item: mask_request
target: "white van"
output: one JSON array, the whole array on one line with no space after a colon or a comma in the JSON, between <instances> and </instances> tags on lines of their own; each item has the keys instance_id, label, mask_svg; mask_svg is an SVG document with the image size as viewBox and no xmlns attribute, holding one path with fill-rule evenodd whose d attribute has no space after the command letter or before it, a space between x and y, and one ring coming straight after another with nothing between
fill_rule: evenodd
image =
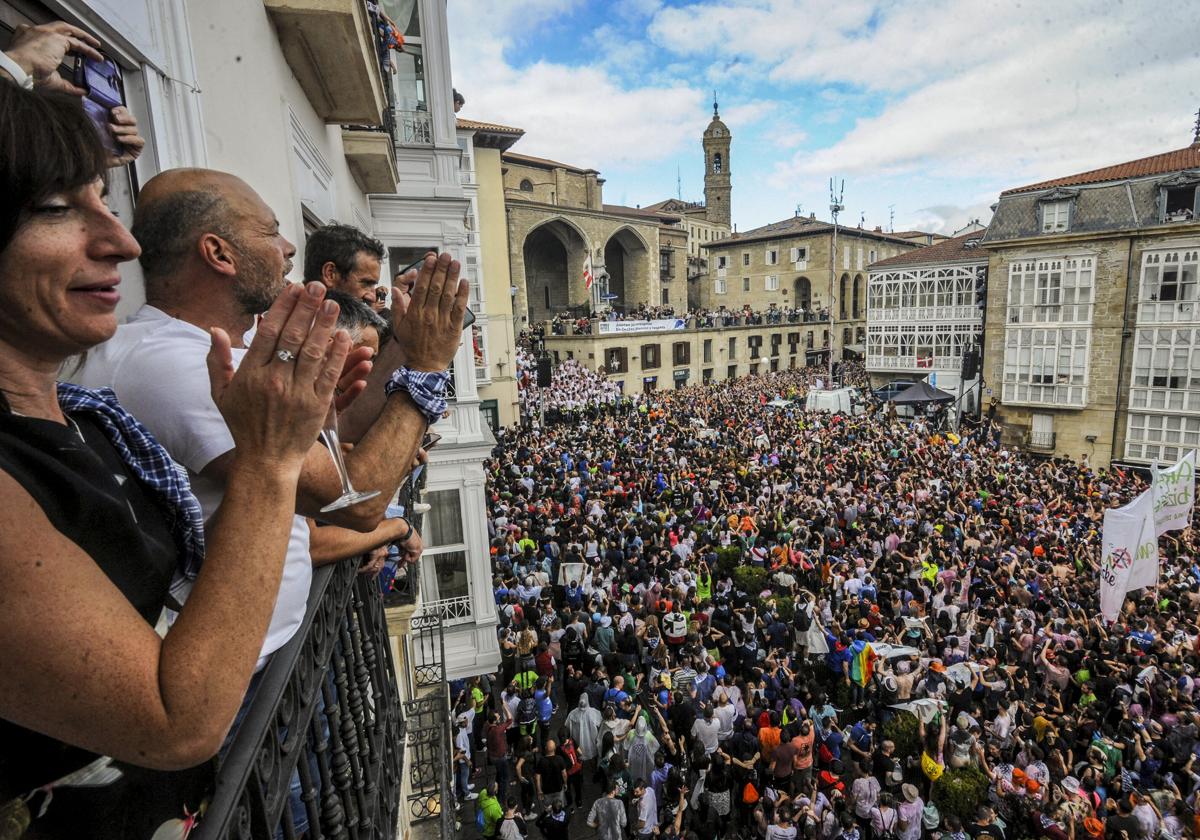
<instances>
[{"instance_id":1,"label":"white van","mask_svg":"<svg viewBox=\"0 0 1200 840\"><path fill-rule=\"evenodd\" d=\"M810 390L806 396L805 407L807 411L821 411L845 414L853 416L865 413L865 407L856 389L852 388L842 388L834 390Z\"/></svg>"}]
</instances>

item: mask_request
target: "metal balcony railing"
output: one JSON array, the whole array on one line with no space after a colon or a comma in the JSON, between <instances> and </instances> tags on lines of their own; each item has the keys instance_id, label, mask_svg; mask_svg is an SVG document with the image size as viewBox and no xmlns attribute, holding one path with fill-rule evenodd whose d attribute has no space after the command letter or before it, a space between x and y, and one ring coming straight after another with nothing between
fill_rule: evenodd
<instances>
[{"instance_id":1,"label":"metal balcony railing","mask_svg":"<svg viewBox=\"0 0 1200 840\"><path fill-rule=\"evenodd\" d=\"M1051 449L1055 448L1056 442L1056 433L1052 431L1038 431L1030 430L1028 438L1028 445L1033 448L1044 449Z\"/></svg>"},{"instance_id":2,"label":"metal balcony railing","mask_svg":"<svg viewBox=\"0 0 1200 840\"><path fill-rule=\"evenodd\" d=\"M403 753L404 724L380 591L374 579L359 575L357 562L344 562L315 568L305 621L290 642L274 654L259 679L256 694L225 758L220 763L213 798L192 840L296 837L291 789L297 776L302 806L309 822L308 837L395 838L398 820Z\"/></svg>"},{"instance_id":3,"label":"metal balcony railing","mask_svg":"<svg viewBox=\"0 0 1200 840\"><path fill-rule=\"evenodd\" d=\"M397 143L404 145L433 145L433 134L431 116L429 112L425 111L402 110L396 109L394 123L396 131L395 135Z\"/></svg>"},{"instance_id":4,"label":"metal balcony railing","mask_svg":"<svg viewBox=\"0 0 1200 840\"><path fill-rule=\"evenodd\" d=\"M473 616L473 605L469 596L460 596L432 601L423 602L422 608L424 612L438 615L444 623L451 624L471 620Z\"/></svg>"}]
</instances>

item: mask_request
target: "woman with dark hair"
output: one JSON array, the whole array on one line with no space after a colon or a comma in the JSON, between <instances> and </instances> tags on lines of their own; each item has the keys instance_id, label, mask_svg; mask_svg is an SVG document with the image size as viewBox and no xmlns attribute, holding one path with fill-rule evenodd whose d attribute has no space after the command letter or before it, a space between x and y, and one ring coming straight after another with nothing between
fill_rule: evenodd
<instances>
[{"instance_id":1,"label":"woman with dark hair","mask_svg":"<svg viewBox=\"0 0 1200 840\"><path fill-rule=\"evenodd\" d=\"M118 266L139 256L139 246L104 203L106 155L77 97L27 92L4 82L0 86L0 193L6 196L0 211L0 674L0 811L6 836L35 837L148 838L165 822L196 811L209 778L206 772L174 773L205 764L221 745L247 690L279 586L301 464L320 428L349 347L349 337L335 328L337 310L319 285L285 291L268 311L240 368L233 374L229 335L214 329L209 362L213 395L238 445L225 506L207 532L187 479L148 432L105 390L94 392L55 380L64 361L110 338L116 328ZM175 583L191 587L186 602L165 640L153 631Z\"/></svg>"}]
</instances>

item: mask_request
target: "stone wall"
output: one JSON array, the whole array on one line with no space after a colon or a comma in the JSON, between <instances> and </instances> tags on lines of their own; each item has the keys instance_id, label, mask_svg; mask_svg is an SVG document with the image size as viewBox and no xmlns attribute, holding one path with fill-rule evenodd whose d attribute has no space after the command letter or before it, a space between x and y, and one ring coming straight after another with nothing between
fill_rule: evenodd
<instances>
[{"instance_id":1,"label":"stone wall","mask_svg":"<svg viewBox=\"0 0 1200 840\"><path fill-rule=\"evenodd\" d=\"M621 383L625 393L640 393L648 384L654 391L674 388L676 382L694 384L709 379L718 381L750 374L805 367L806 334L813 332L817 349L821 346L821 324L780 324L704 329L671 330L624 334L552 335L546 326L545 348L559 360L574 358L593 371L606 366L612 350L624 350L628 370L608 373L608 379ZM659 347L659 363L648 366L644 351L649 344ZM687 362L675 363L675 344L687 345ZM758 358L752 357L751 340L759 341ZM789 335L796 335L796 344L789 342ZM774 335L779 335L778 345L771 342ZM734 342L732 355L729 348L731 338Z\"/></svg>"},{"instance_id":2,"label":"stone wall","mask_svg":"<svg viewBox=\"0 0 1200 840\"><path fill-rule=\"evenodd\" d=\"M516 201L510 191L507 195L507 213L510 271L517 292L513 302L514 315L519 329L527 328L530 309L530 285L526 276L525 243L531 233L546 225L565 247L567 255L567 273L560 278L561 286L552 289L552 302L564 300L569 307L589 304L590 294L585 288L582 275L585 258L590 250L594 273L604 266L604 248L615 235L624 243L633 243L637 246L625 257L627 280L625 289L627 306L640 304L657 305L660 300L658 273L659 264L660 228L656 222L590 210ZM680 294L686 296L686 279L678 283L685 291Z\"/></svg>"}]
</instances>

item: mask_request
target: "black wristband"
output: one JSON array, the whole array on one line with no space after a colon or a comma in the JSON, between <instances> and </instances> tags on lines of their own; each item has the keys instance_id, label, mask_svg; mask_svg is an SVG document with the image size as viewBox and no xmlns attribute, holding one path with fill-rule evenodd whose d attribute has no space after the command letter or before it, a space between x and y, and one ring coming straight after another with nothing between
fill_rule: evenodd
<instances>
[{"instance_id":1,"label":"black wristband","mask_svg":"<svg viewBox=\"0 0 1200 840\"><path fill-rule=\"evenodd\" d=\"M394 542L399 543L405 543L410 539L414 532L414 529L410 522L404 517L399 517L400 520L404 522L408 530L401 536L397 538Z\"/></svg>"}]
</instances>

